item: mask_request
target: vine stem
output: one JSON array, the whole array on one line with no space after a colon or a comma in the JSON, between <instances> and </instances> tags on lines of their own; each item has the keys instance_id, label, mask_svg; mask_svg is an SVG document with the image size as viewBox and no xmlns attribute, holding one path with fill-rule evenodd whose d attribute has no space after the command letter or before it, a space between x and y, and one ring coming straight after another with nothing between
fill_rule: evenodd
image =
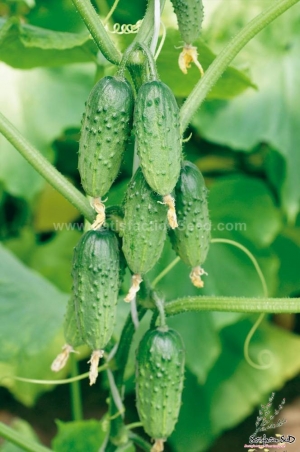
<instances>
[{"instance_id":1,"label":"vine stem","mask_svg":"<svg viewBox=\"0 0 300 452\"><path fill-rule=\"evenodd\" d=\"M16 446L20 446L23 450L30 452L52 452L52 450L30 440L19 433L15 430L1 422L0 423L0 437L1 437L16 445Z\"/></svg>"},{"instance_id":2,"label":"vine stem","mask_svg":"<svg viewBox=\"0 0 300 452\"><path fill-rule=\"evenodd\" d=\"M0 131L5 137L20 153L41 176L42 176L60 193L84 215L88 221L92 223L95 218L95 213L85 196L74 187L50 162L36 149L29 143L15 127L11 124L9 120L0 113Z\"/></svg>"},{"instance_id":3,"label":"vine stem","mask_svg":"<svg viewBox=\"0 0 300 452\"><path fill-rule=\"evenodd\" d=\"M167 316L171 316L190 311L211 311L226 312L249 313L300 313L300 298L261 298L221 297L197 296L195 297L185 297L166 303L165 308L165 312Z\"/></svg>"},{"instance_id":4,"label":"vine stem","mask_svg":"<svg viewBox=\"0 0 300 452\"><path fill-rule=\"evenodd\" d=\"M113 373L116 387L121 394L122 394L124 373L129 354L130 346L135 332L135 328L132 320L131 313L129 313L121 334L118 348L115 357L115 361L117 368ZM128 436L128 433L124 424L122 417L118 415L119 411L114 401L113 396L110 399L110 408L109 412L111 421L110 424L110 441L107 446L106 452L110 452L116 450L116 445L122 445ZM138 316L140 322L147 310L139 305L138 310Z\"/></svg>"},{"instance_id":5,"label":"vine stem","mask_svg":"<svg viewBox=\"0 0 300 452\"><path fill-rule=\"evenodd\" d=\"M72 416L74 421L79 421L83 419L82 401L81 394L80 384L78 380L76 380L71 383L70 388L71 398ZM71 354L70 359L71 357L71 374L74 379L78 376L78 363L74 354Z\"/></svg>"},{"instance_id":6,"label":"vine stem","mask_svg":"<svg viewBox=\"0 0 300 452\"><path fill-rule=\"evenodd\" d=\"M91 0L71 0L81 16L92 36L95 42L107 60L114 64L118 65L121 60L121 53L118 51L113 42L110 38L103 25L100 18L97 13L90 1Z\"/></svg>"},{"instance_id":7,"label":"vine stem","mask_svg":"<svg viewBox=\"0 0 300 452\"><path fill-rule=\"evenodd\" d=\"M158 0L149 0L149 1L146 13L141 26L133 42L134 43L144 43L147 45L149 45L152 39L154 31L153 24L154 26L155 16L155 2ZM165 4L165 0L160 0L160 12L162 13Z\"/></svg>"},{"instance_id":8,"label":"vine stem","mask_svg":"<svg viewBox=\"0 0 300 452\"><path fill-rule=\"evenodd\" d=\"M292 6L299 2L299 0L276 0L272 5L252 20L229 42L216 58L207 70L202 78L195 87L188 97L181 110L181 124L182 132L186 129L191 119L205 99L208 93L224 72L235 57L246 44L265 27Z\"/></svg>"}]
</instances>

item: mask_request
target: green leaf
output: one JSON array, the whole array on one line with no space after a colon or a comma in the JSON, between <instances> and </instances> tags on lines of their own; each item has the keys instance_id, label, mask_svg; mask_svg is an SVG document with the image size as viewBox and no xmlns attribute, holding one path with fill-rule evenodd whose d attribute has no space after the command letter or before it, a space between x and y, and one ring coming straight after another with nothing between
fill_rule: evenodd
<instances>
[{"instance_id":1,"label":"green leaf","mask_svg":"<svg viewBox=\"0 0 300 452\"><path fill-rule=\"evenodd\" d=\"M200 78L200 73L194 64L189 70L187 75L183 74L178 65L178 58L181 51L178 47L183 44L179 32L172 29L168 29L166 39L162 50L157 61L160 78L167 83L177 97L187 97ZM230 99L240 94L250 87L254 88L255 86L246 74L230 66L225 72L222 77L209 93L209 99ZM201 38L194 43L198 47L199 59L205 71L216 56L204 42Z\"/></svg>"},{"instance_id":2,"label":"green leaf","mask_svg":"<svg viewBox=\"0 0 300 452\"><path fill-rule=\"evenodd\" d=\"M104 423L92 419L85 421L77 421L65 423L57 420L58 429L58 433L52 442L52 446L55 452L81 452L85 451L92 452L98 452L100 447L104 440L106 433Z\"/></svg>"},{"instance_id":3,"label":"green leaf","mask_svg":"<svg viewBox=\"0 0 300 452\"><path fill-rule=\"evenodd\" d=\"M0 339L1 346L0 353L0 377L16 375L31 378L48 378L55 379L57 375L50 372L50 365L62 345L61 328L67 297L41 276L27 268L2 246L0 246ZM4 379L1 384L9 387L17 398L30 405L37 395L50 387L37 386L14 381L10 379Z\"/></svg>"},{"instance_id":4,"label":"green leaf","mask_svg":"<svg viewBox=\"0 0 300 452\"><path fill-rule=\"evenodd\" d=\"M65 128L79 124L81 115L84 110L84 103L93 84L93 77L94 65L80 65L51 69L37 69L25 71L13 69L0 63L0 102L2 106L2 111L33 145L37 147L44 155L51 158L50 145L56 137L60 135ZM1 153L0 158L0 180L3 184L6 191L15 196L30 200L39 191L43 184L43 180L37 173L1 135L0 138Z\"/></svg>"},{"instance_id":5,"label":"green leaf","mask_svg":"<svg viewBox=\"0 0 300 452\"><path fill-rule=\"evenodd\" d=\"M66 64L96 61L97 48L90 36L87 32L81 33L71 33L54 31L43 28L36 27L28 24L22 24L18 18L14 17L7 20L0 18L0 60L15 68L26 69L37 67L49 67L58 66Z\"/></svg>"},{"instance_id":6,"label":"green leaf","mask_svg":"<svg viewBox=\"0 0 300 452\"><path fill-rule=\"evenodd\" d=\"M221 351L220 342L214 323L212 313L202 312L193 313L187 313L183 315L168 319L168 325L176 329L181 334L186 350L186 366L193 374L197 376L199 384L204 384L206 380L208 372L218 357Z\"/></svg>"},{"instance_id":7,"label":"green leaf","mask_svg":"<svg viewBox=\"0 0 300 452\"><path fill-rule=\"evenodd\" d=\"M266 323L260 328L251 341L250 352L252 358L255 362L259 353L263 348L272 351L274 362L268 370L258 370L250 367L243 357L243 346L245 338L251 327L252 323L247 319L223 330L221 335L223 346L223 351L216 364L211 371L204 386L199 386L194 376L187 371L182 406L178 423L170 441L176 452L186 451L195 452L205 451L212 442L223 430L231 428L252 412L254 407L261 401L262 397L280 388L289 379L298 374L300 367L300 340L297 336ZM254 432L249 431L249 436Z\"/></svg>"},{"instance_id":8,"label":"green leaf","mask_svg":"<svg viewBox=\"0 0 300 452\"><path fill-rule=\"evenodd\" d=\"M300 9L298 5L278 19L252 41L239 59L250 66L253 74L253 80L257 83L259 91L249 90L230 102L220 101L210 101L205 103L192 122L206 139L225 145L237 150L250 151L259 143L266 142L281 154L286 161L286 178L281 190L282 202L290 219L294 219L299 209L300 180L298 170L300 163L300 156L298 149L300 138L300 133L298 125L298 99L300 95L300 63L298 58L300 49L299 28ZM247 7L252 8L252 1L248 6L243 4L239 14L231 20L225 12L227 5L221 6L217 14L223 13L222 18L227 17L220 26L218 37L224 43L225 30L232 30L233 26L243 23Z\"/></svg>"},{"instance_id":9,"label":"green leaf","mask_svg":"<svg viewBox=\"0 0 300 452\"><path fill-rule=\"evenodd\" d=\"M300 292L299 270L300 266L300 228L291 228L283 231L283 233L277 238L272 247L277 254L280 261L280 266L278 274L278 290L276 295L279 297L284 296L297 296Z\"/></svg>"},{"instance_id":10,"label":"green leaf","mask_svg":"<svg viewBox=\"0 0 300 452\"><path fill-rule=\"evenodd\" d=\"M72 284L71 273L71 265L73 254L73 250L80 238L81 233L77 231L69 231L65 230L58 233L56 235L53 239L36 247L31 256L29 264L30 267L38 271L61 290L65 292L70 292Z\"/></svg>"},{"instance_id":11,"label":"green leaf","mask_svg":"<svg viewBox=\"0 0 300 452\"><path fill-rule=\"evenodd\" d=\"M0 246L0 325L0 341L1 345L0 354L0 360L9 362L13 359L20 359L21 355L26 356L31 356L45 350L54 337L60 327L67 296L59 291L42 277L26 268L12 255L2 246Z\"/></svg>"},{"instance_id":12,"label":"green leaf","mask_svg":"<svg viewBox=\"0 0 300 452\"><path fill-rule=\"evenodd\" d=\"M280 213L276 207L270 191L264 183L255 178L240 176L231 176L221 178L213 185L209 194L209 206L211 214L212 228L212 233L214 237L226 237L233 236L237 239L246 239L254 244L259 248L266 247L272 243L282 227L282 221Z\"/></svg>"}]
</instances>

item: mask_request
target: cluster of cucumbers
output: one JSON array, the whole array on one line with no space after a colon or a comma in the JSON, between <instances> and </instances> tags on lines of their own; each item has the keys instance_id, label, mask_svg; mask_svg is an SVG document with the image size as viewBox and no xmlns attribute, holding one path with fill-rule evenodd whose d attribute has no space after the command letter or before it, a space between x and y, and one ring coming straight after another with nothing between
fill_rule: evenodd
<instances>
[{"instance_id":1,"label":"cluster of cucumbers","mask_svg":"<svg viewBox=\"0 0 300 452\"><path fill-rule=\"evenodd\" d=\"M135 94L131 84L124 78L124 68L120 68L115 76L107 76L98 81L90 93L83 118L79 150L79 170L84 191L91 198L96 214L96 218L90 229L84 233L75 248L72 267L73 286L65 317L64 328L66 344L51 366L54 371L60 370L65 364L70 353L77 347L84 344L91 348L90 384L96 383L99 361L113 333L115 322L119 291L125 267L132 273L132 284L124 301L134 301L144 276L158 262L168 234L177 254L191 268L190 279L196 287L203 287L201 276L204 272L201 266L207 255L210 239L210 223L207 202L207 191L203 177L197 166L183 159L179 109L175 98L169 87L151 74L148 81L141 85ZM162 322L158 327L149 329L139 344L136 359L136 392L138 413L145 430L155 441L152 451L162 451L164 442L172 432L179 414L184 375L184 347L179 334ZM126 192L124 206L111 209L121 217L118 232L111 228L105 210L104 198L118 175L128 139L133 132L140 165L133 175ZM174 0L175 11L183 2Z\"/></svg>"}]
</instances>

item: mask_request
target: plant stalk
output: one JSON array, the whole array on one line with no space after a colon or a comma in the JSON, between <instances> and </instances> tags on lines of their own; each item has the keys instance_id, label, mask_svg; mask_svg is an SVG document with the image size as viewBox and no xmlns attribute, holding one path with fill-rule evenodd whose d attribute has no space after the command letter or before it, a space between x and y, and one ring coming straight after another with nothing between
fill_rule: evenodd
<instances>
[{"instance_id":1,"label":"plant stalk","mask_svg":"<svg viewBox=\"0 0 300 452\"><path fill-rule=\"evenodd\" d=\"M122 393L124 375L125 369L129 354L131 344L135 331L135 329L130 312L123 328L118 348L115 357L115 361L117 369L113 374L114 376L115 384L119 392ZM111 418L110 427L110 442L107 448L107 452L115 450L115 446L124 444L128 438L128 432L124 424L122 417L117 415L119 411L118 407L116 405L112 396L110 396L110 406L109 413ZM145 314L147 310L139 305L138 310L138 315L140 321Z\"/></svg>"},{"instance_id":2,"label":"plant stalk","mask_svg":"<svg viewBox=\"0 0 300 452\"><path fill-rule=\"evenodd\" d=\"M121 58L121 53L118 51L113 42L110 38L103 25L101 20L93 6L89 0L71 0L78 11L86 25L98 47L108 61L116 65L120 64Z\"/></svg>"},{"instance_id":3,"label":"plant stalk","mask_svg":"<svg viewBox=\"0 0 300 452\"><path fill-rule=\"evenodd\" d=\"M80 192L37 150L33 147L11 123L0 112L0 131L5 137L20 153L30 164L43 177L60 193L84 215L89 222L93 223L95 216L95 212L84 195Z\"/></svg>"},{"instance_id":4,"label":"plant stalk","mask_svg":"<svg viewBox=\"0 0 300 452\"><path fill-rule=\"evenodd\" d=\"M251 39L270 23L294 5L300 1L298 0L276 0L272 5L247 24L225 47L216 58L207 70L202 78L197 84L186 100L181 109L181 126L182 132L184 132L192 118L206 97L209 92L239 52Z\"/></svg>"},{"instance_id":5,"label":"plant stalk","mask_svg":"<svg viewBox=\"0 0 300 452\"><path fill-rule=\"evenodd\" d=\"M15 430L1 422L0 423L0 436L10 442L26 451L31 452L52 452L52 450L45 447L37 443L30 440L19 433Z\"/></svg>"},{"instance_id":6,"label":"plant stalk","mask_svg":"<svg viewBox=\"0 0 300 452\"><path fill-rule=\"evenodd\" d=\"M81 396L80 382L77 380L72 382L71 381L70 388L71 396L72 418L75 421L79 421L83 419L82 401ZM72 378L73 378L77 377L79 373L78 370L78 364L76 358L72 353L70 357L71 359L71 372Z\"/></svg>"},{"instance_id":7,"label":"plant stalk","mask_svg":"<svg viewBox=\"0 0 300 452\"><path fill-rule=\"evenodd\" d=\"M200 297L189 297L181 298L165 304L165 315L170 316L190 311L210 311L227 312L250 313L300 313L300 298L260 298L220 297L198 296Z\"/></svg>"}]
</instances>

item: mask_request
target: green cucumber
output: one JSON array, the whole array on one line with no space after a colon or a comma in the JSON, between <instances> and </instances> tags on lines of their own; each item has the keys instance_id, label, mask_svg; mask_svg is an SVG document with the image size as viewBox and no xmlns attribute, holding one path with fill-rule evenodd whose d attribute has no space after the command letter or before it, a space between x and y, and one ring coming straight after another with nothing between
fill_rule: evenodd
<instances>
[{"instance_id":1,"label":"green cucumber","mask_svg":"<svg viewBox=\"0 0 300 452\"><path fill-rule=\"evenodd\" d=\"M175 213L174 207L170 196L176 184L180 171L180 166L182 155L182 148L179 115L179 109L175 98L169 87L161 81L151 81L142 85L138 92L134 113L134 127L137 143L137 150L140 160L141 167L146 180L149 185L153 190L164 198L164 202L170 207L169 218L171 227L176 227L176 216L173 224L170 215Z\"/></svg>"},{"instance_id":2,"label":"green cucumber","mask_svg":"<svg viewBox=\"0 0 300 452\"><path fill-rule=\"evenodd\" d=\"M184 377L184 369L185 355L183 343L180 336L176 331L165 326L152 330L148 330L140 342L137 353L136 362L136 392L137 408L140 419L147 434L156 441L152 451L159 451L163 450L163 444L173 431L179 415Z\"/></svg>"},{"instance_id":3,"label":"green cucumber","mask_svg":"<svg viewBox=\"0 0 300 452\"><path fill-rule=\"evenodd\" d=\"M126 144L131 131L134 100L131 86L125 78L116 76L114 77L108 76L99 80L92 90L86 104L86 110L83 117L81 135L79 145L79 157L78 166L81 178L81 182L86 194L96 199L103 197L109 190L119 172ZM103 205L99 199L95 206L96 213L102 215L95 226L98 227L102 225L105 218Z\"/></svg>"},{"instance_id":4,"label":"green cucumber","mask_svg":"<svg viewBox=\"0 0 300 452\"><path fill-rule=\"evenodd\" d=\"M78 328L75 310L74 302L72 297L68 300L66 312L64 320L64 335L66 342L62 348L62 352L56 357L51 366L51 369L56 372L62 369L65 365L68 359L71 352L74 352L74 349L79 346L85 344L81 336Z\"/></svg>"},{"instance_id":5,"label":"green cucumber","mask_svg":"<svg viewBox=\"0 0 300 452\"><path fill-rule=\"evenodd\" d=\"M179 57L179 66L183 73L187 74L187 70L193 61L198 68L202 76L205 74L202 67L198 60L198 55L197 48L192 45L199 36L201 31L204 14L202 0L171 0L177 18L179 30L184 43L183 51L181 53Z\"/></svg>"},{"instance_id":6,"label":"green cucumber","mask_svg":"<svg viewBox=\"0 0 300 452\"><path fill-rule=\"evenodd\" d=\"M174 11L177 17L178 25L180 33L185 44L190 45L194 43L199 36L201 31L204 14L202 0L171 0L173 5Z\"/></svg>"},{"instance_id":7,"label":"green cucumber","mask_svg":"<svg viewBox=\"0 0 300 452\"><path fill-rule=\"evenodd\" d=\"M197 166L190 162L184 161L182 165L180 176L175 189L175 199L177 207L178 227L175 231L170 231L171 241L176 252L180 257L188 266L192 267L192 271L190 276L193 283L196 287L203 287L203 282L200 276L205 273L201 268L206 258L209 249L210 239L211 223L209 217L207 198L207 190L204 179Z\"/></svg>"},{"instance_id":8,"label":"green cucumber","mask_svg":"<svg viewBox=\"0 0 300 452\"><path fill-rule=\"evenodd\" d=\"M84 341L93 351L91 359L90 384L94 383L97 377L97 369L99 360L103 355L103 349L109 341L112 335L115 323L116 309L119 287L119 274L120 270L118 241L116 235L111 231L103 229L101 230L91 230L85 233L76 247L74 252L72 273L73 281L73 296L79 332Z\"/></svg>"},{"instance_id":9,"label":"green cucumber","mask_svg":"<svg viewBox=\"0 0 300 452\"><path fill-rule=\"evenodd\" d=\"M166 236L167 225L166 208L163 204L159 203L159 196L153 192L147 183L140 168L138 168L129 185L126 193L124 211L123 247L122 247L128 266L133 273L133 284L131 291L125 299L125 301L131 301L139 289L139 284L142 280L142 276L150 270L155 264L161 255Z\"/></svg>"}]
</instances>

